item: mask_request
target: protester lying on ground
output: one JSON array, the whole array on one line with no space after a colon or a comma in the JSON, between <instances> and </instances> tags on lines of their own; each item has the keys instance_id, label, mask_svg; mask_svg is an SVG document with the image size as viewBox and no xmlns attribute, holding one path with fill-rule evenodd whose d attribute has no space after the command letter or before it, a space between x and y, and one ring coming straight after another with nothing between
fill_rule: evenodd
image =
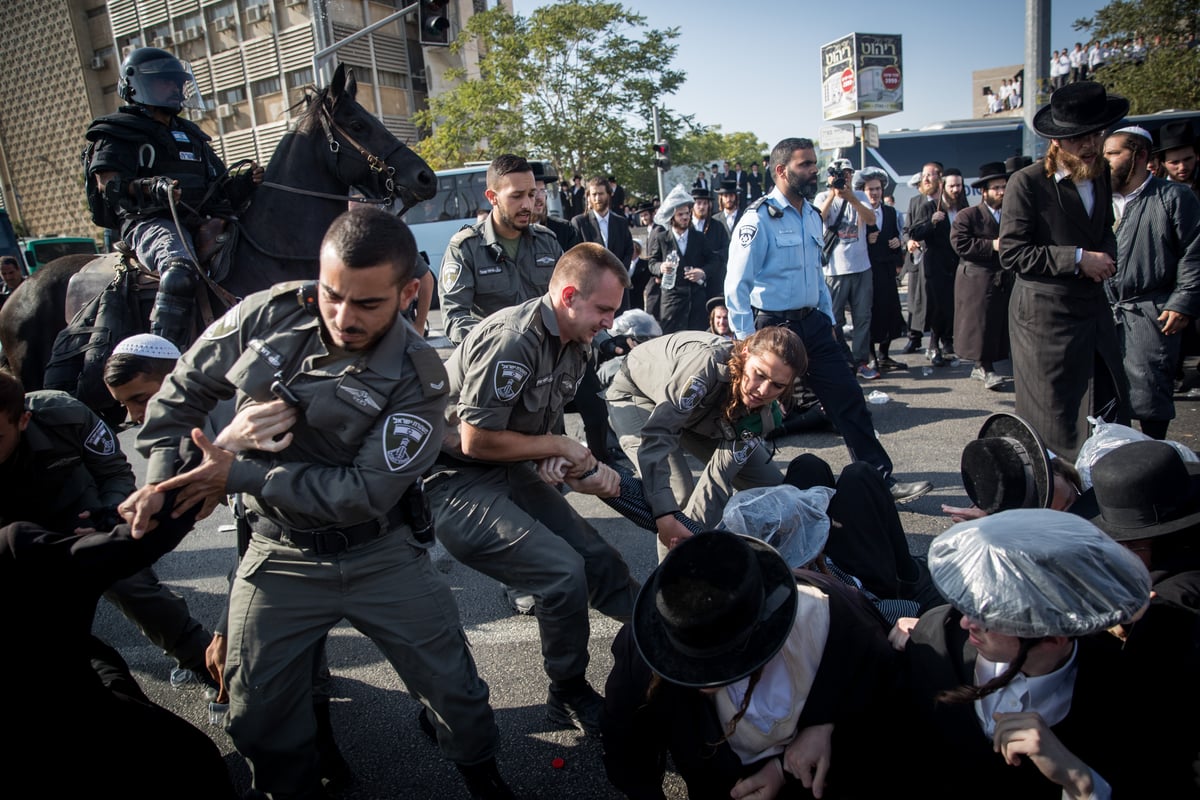
<instances>
[{"instance_id":1,"label":"protester lying on ground","mask_svg":"<svg viewBox=\"0 0 1200 800\"><path fill-rule=\"evenodd\" d=\"M883 620L862 594L826 575L805 571L794 573L777 551L759 540L711 530L686 539L669 553L640 592L632 623L623 627L613 643L614 665L607 682L602 743L607 774L614 785L631 798L660 798L667 752L694 798L839 797L859 792L880 797L892 778L883 771L857 768L860 754L870 752L890 731L888 702L895 670L894 653L888 653Z\"/></svg>"}]
</instances>

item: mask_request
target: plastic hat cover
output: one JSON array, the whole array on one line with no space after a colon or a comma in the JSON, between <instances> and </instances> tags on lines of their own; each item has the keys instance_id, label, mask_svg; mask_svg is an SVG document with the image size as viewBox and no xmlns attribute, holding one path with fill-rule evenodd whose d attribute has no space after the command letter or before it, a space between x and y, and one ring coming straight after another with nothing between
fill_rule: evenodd
<instances>
[{"instance_id":1,"label":"plastic hat cover","mask_svg":"<svg viewBox=\"0 0 1200 800\"><path fill-rule=\"evenodd\" d=\"M732 532L753 537L769 544L779 551L792 569L804 567L816 559L826 544L830 529L830 522L826 512L835 490L829 487L818 486L803 490L788 484L778 486L754 488L735 493L725 508L721 526Z\"/></svg>"}]
</instances>

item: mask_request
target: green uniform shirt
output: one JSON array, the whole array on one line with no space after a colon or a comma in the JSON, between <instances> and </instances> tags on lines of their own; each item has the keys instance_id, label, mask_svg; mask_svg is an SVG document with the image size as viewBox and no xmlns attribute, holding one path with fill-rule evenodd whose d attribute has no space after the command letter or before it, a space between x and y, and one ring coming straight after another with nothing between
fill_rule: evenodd
<instances>
[{"instance_id":1,"label":"green uniform shirt","mask_svg":"<svg viewBox=\"0 0 1200 800\"><path fill-rule=\"evenodd\" d=\"M176 447L222 398L236 397L236 408L273 399L269 387L278 374L300 401L301 416L292 430L294 442L279 454L251 450L237 455L228 478L226 491L243 493L247 507L293 528L308 530L342 527L384 517L416 477L432 464L443 437L447 375L435 350L401 317L371 350L330 361L318 318L298 300L306 283L292 281L249 296L213 324L179 362L149 406L137 445L148 458L147 481L154 484L176 473Z\"/></svg>"}]
</instances>

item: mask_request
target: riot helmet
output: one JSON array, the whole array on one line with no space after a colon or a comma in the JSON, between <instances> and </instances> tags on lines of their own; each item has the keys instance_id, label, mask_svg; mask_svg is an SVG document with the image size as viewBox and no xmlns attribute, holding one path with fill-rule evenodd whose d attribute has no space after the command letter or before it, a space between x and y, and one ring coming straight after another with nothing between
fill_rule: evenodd
<instances>
[{"instance_id":1,"label":"riot helmet","mask_svg":"<svg viewBox=\"0 0 1200 800\"><path fill-rule=\"evenodd\" d=\"M189 65L168 52L157 48L144 47L133 50L120 64L118 91L121 98L128 103L163 108L176 114L184 108L203 109L203 104L199 90Z\"/></svg>"}]
</instances>

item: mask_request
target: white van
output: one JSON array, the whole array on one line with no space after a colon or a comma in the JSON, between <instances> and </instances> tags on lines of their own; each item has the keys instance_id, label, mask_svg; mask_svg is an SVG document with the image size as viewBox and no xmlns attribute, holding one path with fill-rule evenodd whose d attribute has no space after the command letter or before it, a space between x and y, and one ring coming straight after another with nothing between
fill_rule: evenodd
<instances>
[{"instance_id":1,"label":"white van","mask_svg":"<svg viewBox=\"0 0 1200 800\"><path fill-rule=\"evenodd\" d=\"M442 258L450 239L465 226L475 223L480 216L490 212L492 206L485 196L487 168L491 162L478 162L461 168L436 171L438 188L436 196L411 208L403 216L415 236L418 250L425 253L435 277L439 272ZM547 204L550 215L561 216L562 207L556 183L551 183L547 191ZM556 174L548 162L542 162L547 174Z\"/></svg>"}]
</instances>

